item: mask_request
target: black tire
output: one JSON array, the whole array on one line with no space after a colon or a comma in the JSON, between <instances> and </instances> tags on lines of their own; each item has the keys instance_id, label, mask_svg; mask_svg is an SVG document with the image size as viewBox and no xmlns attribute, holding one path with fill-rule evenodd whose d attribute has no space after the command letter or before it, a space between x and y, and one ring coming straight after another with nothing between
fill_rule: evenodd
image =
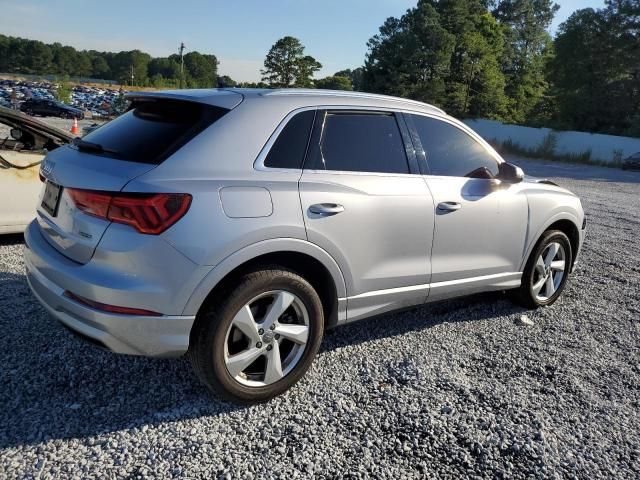
<instances>
[{"instance_id":1,"label":"black tire","mask_svg":"<svg viewBox=\"0 0 640 480\"><path fill-rule=\"evenodd\" d=\"M566 234L558 230L551 230L544 233L533 250L528 260L523 273L521 286L513 291L513 298L522 305L528 308L534 309L543 306L548 306L554 303L562 293L566 285L572 264L573 254L570 241ZM550 244L555 242L560 243L564 249L565 255L565 265L564 274L554 294L544 300L539 299L534 293L533 288L537 275L535 267L538 258Z\"/></svg>"},{"instance_id":2,"label":"black tire","mask_svg":"<svg viewBox=\"0 0 640 480\"><path fill-rule=\"evenodd\" d=\"M191 333L188 357L199 379L216 394L228 401L246 404L264 402L282 393L291 387L304 375L311 365L320 347L324 329L324 315L320 298L308 281L296 273L278 266L269 266L243 275L235 284L220 291L212 301L199 313ZM291 293L301 300L308 313L309 321L309 335L302 355L291 371L275 383L262 386L247 386L233 378L226 367L224 353L227 332L236 314L249 302L258 295L275 290L281 290Z\"/></svg>"}]
</instances>

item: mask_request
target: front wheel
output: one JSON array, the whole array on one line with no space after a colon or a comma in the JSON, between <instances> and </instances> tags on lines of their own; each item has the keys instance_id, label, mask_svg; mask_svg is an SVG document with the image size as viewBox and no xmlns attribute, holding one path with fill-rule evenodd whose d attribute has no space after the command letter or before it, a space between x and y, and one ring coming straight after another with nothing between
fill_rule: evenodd
<instances>
[{"instance_id":1,"label":"front wheel","mask_svg":"<svg viewBox=\"0 0 640 480\"><path fill-rule=\"evenodd\" d=\"M324 319L321 301L312 286L303 277L291 271L274 267L259 270L244 275L234 287L216 296L211 306L198 318L191 336L189 355L192 365L201 381L217 394L228 400L241 403L254 403L268 400L285 391L300 379L309 368L319 348L323 333Z\"/></svg>"},{"instance_id":2,"label":"front wheel","mask_svg":"<svg viewBox=\"0 0 640 480\"><path fill-rule=\"evenodd\" d=\"M514 293L516 298L520 303L529 308L534 308L551 305L558 299L565 287L572 264L572 253L571 244L566 234L558 230L552 230L544 233L528 260L523 273L521 285Z\"/></svg>"}]
</instances>

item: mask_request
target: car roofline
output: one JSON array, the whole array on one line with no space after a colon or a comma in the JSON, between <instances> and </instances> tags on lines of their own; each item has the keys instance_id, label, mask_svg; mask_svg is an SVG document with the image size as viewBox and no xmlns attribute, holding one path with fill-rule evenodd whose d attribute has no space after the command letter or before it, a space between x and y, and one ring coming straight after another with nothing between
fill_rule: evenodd
<instances>
[{"instance_id":1,"label":"car roofline","mask_svg":"<svg viewBox=\"0 0 640 480\"><path fill-rule=\"evenodd\" d=\"M227 87L226 88L170 90L135 92L130 92L125 95L126 99L143 98L164 98L197 102L232 109L242 102L245 98L252 97L274 98L282 97L335 98L361 100L366 99L392 103L400 105L418 107L443 116L447 115L445 111L431 104L409 99L372 93L334 90L312 89L266 89L262 88L250 89Z\"/></svg>"},{"instance_id":2,"label":"car roofline","mask_svg":"<svg viewBox=\"0 0 640 480\"><path fill-rule=\"evenodd\" d=\"M360 92L341 90L309 89L265 89L256 94L263 96L298 96L321 97L332 97L360 99L368 99L385 101L408 105L417 106L431 110L435 113L446 115L445 111L433 105L415 100L399 97L385 95L365 92ZM236 90L239 92L242 90Z\"/></svg>"}]
</instances>

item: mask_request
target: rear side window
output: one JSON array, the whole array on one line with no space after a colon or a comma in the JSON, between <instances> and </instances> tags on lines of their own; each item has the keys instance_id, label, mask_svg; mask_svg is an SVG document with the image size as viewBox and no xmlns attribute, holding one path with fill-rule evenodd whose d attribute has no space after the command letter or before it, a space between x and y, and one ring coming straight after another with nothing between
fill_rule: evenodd
<instances>
[{"instance_id":1,"label":"rear side window","mask_svg":"<svg viewBox=\"0 0 640 480\"><path fill-rule=\"evenodd\" d=\"M396 119L393 114L380 113L328 112L325 118L319 149L316 153L313 168L320 169L343 171L393 173L409 173L409 168L406 156L404 145Z\"/></svg>"},{"instance_id":2,"label":"rear side window","mask_svg":"<svg viewBox=\"0 0 640 480\"><path fill-rule=\"evenodd\" d=\"M315 115L315 110L309 110L294 115L288 122L280 133L268 154L265 160L264 165L271 168L279 168L300 169L304 160L309 138Z\"/></svg>"},{"instance_id":3,"label":"rear side window","mask_svg":"<svg viewBox=\"0 0 640 480\"><path fill-rule=\"evenodd\" d=\"M431 175L464 177L479 168L486 167L494 176L498 174L498 163L485 147L461 129L446 122L425 116L411 115L424 150Z\"/></svg>"},{"instance_id":4,"label":"rear side window","mask_svg":"<svg viewBox=\"0 0 640 480\"><path fill-rule=\"evenodd\" d=\"M85 136L83 140L99 145L105 151L98 154L129 161L153 164L159 164L207 127L223 116L228 110L218 107L192 102L162 99L134 99L128 111L122 115Z\"/></svg>"}]
</instances>

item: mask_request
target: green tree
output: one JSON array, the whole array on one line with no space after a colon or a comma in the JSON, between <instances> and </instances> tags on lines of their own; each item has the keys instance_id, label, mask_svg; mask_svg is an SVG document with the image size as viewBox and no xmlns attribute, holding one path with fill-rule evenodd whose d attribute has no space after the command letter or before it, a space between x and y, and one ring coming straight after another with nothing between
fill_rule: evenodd
<instances>
[{"instance_id":1,"label":"green tree","mask_svg":"<svg viewBox=\"0 0 640 480\"><path fill-rule=\"evenodd\" d=\"M227 75L223 75L218 77L218 85L222 85L225 87L234 87L238 86L238 82L237 82Z\"/></svg>"},{"instance_id":2,"label":"green tree","mask_svg":"<svg viewBox=\"0 0 640 480\"><path fill-rule=\"evenodd\" d=\"M366 90L408 97L442 106L456 116L481 116L489 118L503 118L506 107L506 98L504 94L504 76L501 71L499 62L504 46L504 36L501 28L479 0L419 0L416 7L407 11L400 19L390 17L380 28L380 33L369 40L362 85Z\"/></svg>"},{"instance_id":3,"label":"green tree","mask_svg":"<svg viewBox=\"0 0 640 480\"><path fill-rule=\"evenodd\" d=\"M553 82L553 94L558 108L554 119L557 127L597 132L618 134L635 132L640 105L640 56L638 52L640 41L640 1L608 1L605 9L579 9L561 25L555 43L556 56L551 65L551 78Z\"/></svg>"},{"instance_id":4,"label":"green tree","mask_svg":"<svg viewBox=\"0 0 640 480\"><path fill-rule=\"evenodd\" d=\"M353 90L358 91L362 90L362 85L363 67L359 67L355 69L347 69L339 71L334 74L335 77L346 77L350 79L352 86Z\"/></svg>"},{"instance_id":5,"label":"green tree","mask_svg":"<svg viewBox=\"0 0 640 480\"><path fill-rule=\"evenodd\" d=\"M80 50L59 43L47 44L37 41L0 35L0 71L12 73L44 74L89 77L118 81L123 84L131 84L133 75L133 84L141 86L150 85L161 87L176 87L180 80L180 59L178 55L155 58L138 50L116 52L118 53ZM185 55L185 77L188 87L212 87L217 85L217 73L218 61L215 55L192 52Z\"/></svg>"},{"instance_id":6,"label":"green tree","mask_svg":"<svg viewBox=\"0 0 640 480\"><path fill-rule=\"evenodd\" d=\"M124 51L116 53L113 57L110 67L113 75L116 80L123 84L132 85L145 85L148 79L148 65L151 59L150 55L138 50Z\"/></svg>"},{"instance_id":7,"label":"green tree","mask_svg":"<svg viewBox=\"0 0 640 480\"><path fill-rule=\"evenodd\" d=\"M503 119L506 111L507 99L505 95L505 80L499 64L504 42L502 32L494 17L487 12L475 16L472 28L459 35L457 39L452 60L451 71L447 86L447 99L444 106L456 115Z\"/></svg>"},{"instance_id":8,"label":"green tree","mask_svg":"<svg viewBox=\"0 0 640 480\"><path fill-rule=\"evenodd\" d=\"M95 78L103 79L107 79L111 78L111 71L108 63L105 57L97 52L91 52L93 56L92 61L92 71L91 76Z\"/></svg>"},{"instance_id":9,"label":"green tree","mask_svg":"<svg viewBox=\"0 0 640 480\"><path fill-rule=\"evenodd\" d=\"M502 69L505 75L506 85L506 93L509 98L507 120L518 123L527 122L532 113L544 99L548 86L545 74L545 68L552 55L552 40L547 31L559 7L551 0L500 0L494 11L495 16L504 28L506 42L502 59Z\"/></svg>"},{"instance_id":10,"label":"green tree","mask_svg":"<svg viewBox=\"0 0 640 480\"><path fill-rule=\"evenodd\" d=\"M41 74L45 74L50 72L52 62L53 58L53 54L50 48L42 42L27 40L24 46L24 65L26 73Z\"/></svg>"},{"instance_id":11,"label":"green tree","mask_svg":"<svg viewBox=\"0 0 640 480\"><path fill-rule=\"evenodd\" d=\"M153 77L159 74L165 79L176 79L179 83L180 73L180 60L178 55L171 55L173 56L155 58L151 59L148 65L148 76Z\"/></svg>"},{"instance_id":12,"label":"green tree","mask_svg":"<svg viewBox=\"0 0 640 480\"><path fill-rule=\"evenodd\" d=\"M299 40L293 37L287 36L278 40L271 48L266 57L264 64L264 68L261 72L263 76L263 80L273 87L309 87L313 86L312 75L323 66L312 57L304 54L304 47Z\"/></svg>"},{"instance_id":13,"label":"green tree","mask_svg":"<svg viewBox=\"0 0 640 480\"><path fill-rule=\"evenodd\" d=\"M406 14L399 19L391 17L380 27L379 33L370 39L368 43L369 50L365 62L362 80L363 90L407 97L442 105L445 100L445 81L449 74L455 38L440 25L440 16L436 10L429 2L421 1L416 8L408 10Z\"/></svg>"},{"instance_id":14,"label":"green tree","mask_svg":"<svg viewBox=\"0 0 640 480\"><path fill-rule=\"evenodd\" d=\"M63 46L57 42L52 45L54 73L61 75L73 75L75 72L76 64L78 59L77 52L73 47L67 46Z\"/></svg>"},{"instance_id":15,"label":"green tree","mask_svg":"<svg viewBox=\"0 0 640 480\"><path fill-rule=\"evenodd\" d=\"M193 51L184 55L184 59L186 82L187 86L191 88L211 88L217 85L217 73L218 59L213 55L204 55L198 52Z\"/></svg>"},{"instance_id":16,"label":"green tree","mask_svg":"<svg viewBox=\"0 0 640 480\"><path fill-rule=\"evenodd\" d=\"M315 83L315 87L320 89L341 90L353 90L351 79L345 76L329 76L324 78L316 80Z\"/></svg>"},{"instance_id":17,"label":"green tree","mask_svg":"<svg viewBox=\"0 0 640 480\"><path fill-rule=\"evenodd\" d=\"M68 76L65 76L56 86L54 93L55 98L59 101L67 104L71 104L72 90L71 85L70 85Z\"/></svg>"}]
</instances>

